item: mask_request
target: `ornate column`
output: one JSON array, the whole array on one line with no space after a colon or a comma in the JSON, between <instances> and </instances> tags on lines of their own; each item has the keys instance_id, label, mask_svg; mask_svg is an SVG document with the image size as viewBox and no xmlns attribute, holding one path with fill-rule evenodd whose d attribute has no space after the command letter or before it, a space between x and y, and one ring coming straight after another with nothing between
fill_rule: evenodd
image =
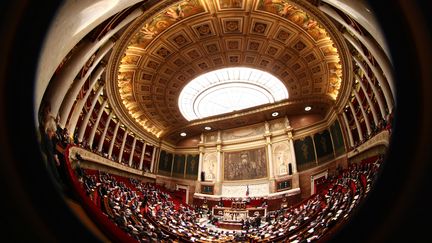
<instances>
[{"instance_id":1,"label":"ornate column","mask_svg":"<svg viewBox=\"0 0 432 243\"><path fill-rule=\"evenodd\" d=\"M364 94L367 100L369 106L371 110L371 114L372 113L375 126L378 126L379 120L378 122L378 117L376 112L375 107L372 102L368 94L364 84L363 83L361 78L356 74L355 73L355 77L358 82L359 82L360 86L363 91Z\"/></svg>"},{"instance_id":2,"label":"ornate column","mask_svg":"<svg viewBox=\"0 0 432 243\"><path fill-rule=\"evenodd\" d=\"M351 111L352 112L356 127L357 127L357 129L360 141L364 140L363 139L363 134L362 129L359 122L357 117L353 106L351 102L349 100L348 103Z\"/></svg>"},{"instance_id":3,"label":"ornate column","mask_svg":"<svg viewBox=\"0 0 432 243\"><path fill-rule=\"evenodd\" d=\"M124 133L123 137L122 144L120 149L118 158L118 162L121 162L122 160L122 158L124 150L126 139L128 135L128 130L126 127Z\"/></svg>"},{"instance_id":4,"label":"ornate column","mask_svg":"<svg viewBox=\"0 0 432 243\"><path fill-rule=\"evenodd\" d=\"M377 88L372 82L368 75L366 68L360 60L355 56L353 56L353 58L358 65L362 70L363 71L365 76L368 81L368 82L371 87L375 97L376 97L381 113L381 117L384 118L385 118L386 114L387 114L385 110L384 103L382 102L384 102L380 94L377 89Z\"/></svg>"},{"instance_id":5,"label":"ornate column","mask_svg":"<svg viewBox=\"0 0 432 243\"><path fill-rule=\"evenodd\" d=\"M160 142L158 145L154 145L154 146L157 150L156 149L154 170L151 172L156 174L158 172L158 168L160 159L161 147Z\"/></svg>"},{"instance_id":6,"label":"ornate column","mask_svg":"<svg viewBox=\"0 0 432 243\"><path fill-rule=\"evenodd\" d=\"M95 96L94 96L92 101L91 106L84 119L81 125L79 131L78 140L80 143L83 139L86 129L89 120L98 99L103 90L104 86L102 84L96 92Z\"/></svg>"},{"instance_id":7,"label":"ornate column","mask_svg":"<svg viewBox=\"0 0 432 243\"><path fill-rule=\"evenodd\" d=\"M89 87L85 94L83 98L77 101L68 123L66 127L73 135L79 118L85 104L86 103L89 96L92 92L94 86L97 82L97 81L104 70L104 68L100 68L95 72L96 74L91 78L89 83Z\"/></svg>"},{"instance_id":8,"label":"ornate column","mask_svg":"<svg viewBox=\"0 0 432 243\"><path fill-rule=\"evenodd\" d=\"M53 115L57 115L61 104L69 88L73 84L74 79L81 69L93 54L103 45L116 33L136 18L141 15L143 11L142 8L139 8L130 14L115 27L104 35L101 40L95 42L88 40L84 40L81 45L78 46L76 51L72 57L66 62L60 71L49 83L49 85L46 90L46 97L49 97L49 101L51 105L51 110ZM42 100L42 93L40 96Z\"/></svg>"},{"instance_id":9,"label":"ornate column","mask_svg":"<svg viewBox=\"0 0 432 243\"><path fill-rule=\"evenodd\" d=\"M216 145L217 159L217 167L216 182L214 188L214 192L216 195L220 195L222 193L221 189L222 185L221 186L222 180L222 157L221 159L222 153L222 148L221 131L219 130L218 132Z\"/></svg>"},{"instance_id":10,"label":"ornate column","mask_svg":"<svg viewBox=\"0 0 432 243\"><path fill-rule=\"evenodd\" d=\"M106 105L108 101L108 99L106 99L103 103L101 107L101 108L98 113L97 118L92 128L89 139L89 143L88 143L91 148L93 148L93 142L96 131L99 125L100 120Z\"/></svg>"},{"instance_id":11,"label":"ornate column","mask_svg":"<svg viewBox=\"0 0 432 243\"><path fill-rule=\"evenodd\" d=\"M295 153L294 147L293 136L291 131L290 130L287 134L288 136L288 140L291 152L292 166L292 173L295 174L298 172L297 169Z\"/></svg>"},{"instance_id":12,"label":"ornate column","mask_svg":"<svg viewBox=\"0 0 432 243\"><path fill-rule=\"evenodd\" d=\"M197 180L200 181L201 181L201 174L203 170L202 168L203 164L204 148L205 147L200 146L199 149L199 160L198 171L198 175Z\"/></svg>"},{"instance_id":13,"label":"ornate column","mask_svg":"<svg viewBox=\"0 0 432 243\"><path fill-rule=\"evenodd\" d=\"M359 33L358 31L348 24L342 18L336 11L326 5L322 5L318 8L330 16L341 24L355 36L369 51L377 61L383 71L386 75L388 83L384 81L382 73L378 72L374 66L369 63L368 64L371 68L380 82L381 86L386 97L387 102L393 100L390 95L396 96L396 89L394 85L393 78L392 67L387 55L381 47L377 46L375 41L368 37ZM343 34L346 39L363 55L363 51L357 42L350 34L345 32ZM388 105L390 111L393 106L393 102L390 102ZM384 45L383 48L387 48Z\"/></svg>"},{"instance_id":14,"label":"ornate column","mask_svg":"<svg viewBox=\"0 0 432 243\"><path fill-rule=\"evenodd\" d=\"M143 145L142 151L140 159L139 170L142 170L143 168L143 163L146 147L146 142L144 142Z\"/></svg>"},{"instance_id":15,"label":"ornate column","mask_svg":"<svg viewBox=\"0 0 432 243\"><path fill-rule=\"evenodd\" d=\"M396 90L393 83L393 78L392 69L391 65L384 54L376 50L376 44L370 44L371 40L361 35L361 41L364 46L370 51L372 55L378 63L381 68L386 75L385 78L383 74L377 67L372 64L368 58L364 53L362 48L359 44L350 34L345 32L343 35L355 48L359 53L371 69L381 86L387 103L390 110L393 106L394 100L392 97L395 97L396 93Z\"/></svg>"},{"instance_id":16,"label":"ornate column","mask_svg":"<svg viewBox=\"0 0 432 243\"><path fill-rule=\"evenodd\" d=\"M111 141L110 144L110 145L108 153L108 158L110 159L112 158L112 154L113 148L116 138L118 130L120 125L120 121L118 121L114 130L113 136Z\"/></svg>"},{"instance_id":17,"label":"ornate column","mask_svg":"<svg viewBox=\"0 0 432 243\"><path fill-rule=\"evenodd\" d=\"M347 130L350 144L350 147L354 147L354 141L353 139L351 130L349 124L347 117L344 111L342 111L343 119L344 117L345 126Z\"/></svg>"},{"instance_id":18,"label":"ornate column","mask_svg":"<svg viewBox=\"0 0 432 243\"><path fill-rule=\"evenodd\" d=\"M369 119L365 111L362 103L361 102L359 95L355 89L353 89L354 94L357 101L360 107L363 117L365 121L366 126L368 135L372 134L371 133L371 129Z\"/></svg>"},{"instance_id":19,"label":"ornate column","mask_svg":"<svg viewBox=\"0 0 432 243\"><path fill-rule=\"evenodd\" d=\"M318 159L317 155L315 142L313 134L311 134L310 137L311 137L314 151L315 159L317 161L315 161L318 166Z\"/></svg>"},{"instance_id":20,"label":"ornate column","mask_svg":"<svg viewBox=\"0 0 432 243\"><path fill-rule=\"evenodd\" d=\"M288 141L291 153L290 152L291 156L292 173L295 174L297 173L297 167L295 154L293 138L292 130L293 130L291 126L290 125L289 119L286 117L285 118L285 131L287 135L288 139Z\"/></svg>"},{"instance_id":21,"label":"ornate column","mask_svg":"<svg viewBox=\"0 0 432 243\"><path fill-rule=\"evenodd\" d=\"M137 139L135 134L133 141L130 155L129 160L129 167L132 167L132 163L134 155L136 142Z\"/></svg>"},{"instance_id":22,"label":"ornate column","mask_svg":"<svg viewBox=\"0 0 432 243\"><path fill-rule=\"evenodd\" d=\"M157 150L156 146L153 146L152 158L151 161L150 168L150 172L152 172L153 174L154 168L154 167L156 159L156 148Z\"/></svg>"},{"instance_id":23,"label":"ornate column","mask_svg":"<svg viewBox=\"0 0 432 243\"><path fill-rule=\"evenodd\" d=\"M217 151L217 173L215 187L215 194L216 194L220 195L221 193L222 172L222 159L221 161L222 148L221 144L218 144L216 149Z\"/></svg>"},{"instance_id":24,"label":"ornate column","mask_svg":"<svg viewBox=\"0 0 432 243\"><path fill-rule=\"evenodd\" d=\"M335 159L336 157L336 152L334 143L333 136L331 132L330 127L327 129L325 130L328 131L330 135L331 144L333 149L333 155Z\"/></svg>"},{"instance_id":25,"label":"ornate column","mask_svg":"<svg viewBox=\"0 0 432 243\"><path fill-rule=\"evenodd\" d=\"M99 138L98 148L98 152L101 152L102 150L105 139L109 125L113 115L113 112L111 111L107 120L106 123L103 133L100 139Z\"/></svg>"},{"instance_id":26,"label":"ornate column","mask_svg":"<svg viewBox=\"0 0 432 243\"><path fill-rule=\"evenodd\" d=\"M265 126L265 132L264 137L266 140L266 145L268 153L268 158L269 177L269 190L270 192L274 192L274 181L275 181L274 177L273 160L272 149L271 134L269 126L269 124L266 120L264 124Z\"/></svg>"},{"instance_id":27,"label":"ornate column","mask_svg":"<svg viewBox=\"0 0 432 243\"><path fill-rule=\"evenodd\" d=\"M202 167L204 151L204 135L205 134L201 133L200 138L200 142L198 146L199 150L199 155L198 170L197 181L201 181L201 177Z\"/></svg>"},{"instance_id":28,"label":"ornate column","mask_svg":"<svg viewBox=\"0 0 432 243\"><path fill-rule=\"evenodd\" d=\"M64 126L67 120L68 116L77 97L82 87L91 74L93 76L93 71L99 63L115 44L113 41L109 41L103 45L97 53L93 64L89 68L86 73L82 78L74 80L69 90L68 90L59 110L60 118L60 126ZM102 68L102 72L106 69L102 64L95 73L96 76L100 76L101 72L100 71Z\"/></svg>"}]
</instances>

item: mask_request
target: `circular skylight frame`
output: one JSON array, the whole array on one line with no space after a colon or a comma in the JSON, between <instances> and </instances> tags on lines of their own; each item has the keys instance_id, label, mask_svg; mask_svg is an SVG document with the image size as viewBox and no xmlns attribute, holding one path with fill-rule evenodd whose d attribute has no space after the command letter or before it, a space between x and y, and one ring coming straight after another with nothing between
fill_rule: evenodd
<instances>
[{"instance_id":1,"label":"circular skylight frame","mask_svg":"<svg viewBox=\"0 0 432 243\"><path fill-rule=\"evenodd\" d=\"M279 79L267 72L256 69L244 67L230 67L216 70L200 75L188 83L183 89L180 94L178 101L180 111L185 118L189 121L203 118L227 113L260 105L274 103L288 98L288 92L286 86ZM243 87L245 91L235 95L237 99L241 99L241 95L254 93L254 98L248 105L246 100L239 100L226 103L229 98L227 94L234 87L238 92ZM226 109L221 108L217 109L206 108L206 112L202 112L201 106L212 107L212 105L226 107ZM213 92L220 92L219 97L211 101L211 105L206 98L208 96L219 96Z\"/></svg>"}]
</instances>

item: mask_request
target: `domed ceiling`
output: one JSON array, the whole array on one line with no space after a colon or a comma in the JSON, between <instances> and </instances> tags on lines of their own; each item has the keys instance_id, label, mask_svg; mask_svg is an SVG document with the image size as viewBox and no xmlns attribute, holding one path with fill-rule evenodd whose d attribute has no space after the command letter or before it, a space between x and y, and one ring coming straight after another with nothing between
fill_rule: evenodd
<instances>
[{"instance_id":1,"label":"domed ceiling","mask_svg":"<svg viewBox=\"0 0 432 243\"><path fill-rule=\"evenodd\" d=\"M202 132L205 125L211 122L214 127L223 129L260 122L271 118L267 114L277 110L281 115L304 113L304 105L313 106L313 111L326 115L341 99L350 77L348 70L352 67L348 61L347 48L334 25L315 7L304 1L266 0L216 0L212 1L184 0L182 1L162 1L152 6L125 30L118 41L109 61L107 87L110 100L116 112L128 126L151 134L159 138L168 138L175 139L179 131L188 129L188 134L198 134ZM288 90L289 98L284 100L258 107L192 121L187 121L181 114L178 104L180 92L191 80L207 72L227 67L249 67L268 72L280 79Z\"/></svg>"}]
</instances>

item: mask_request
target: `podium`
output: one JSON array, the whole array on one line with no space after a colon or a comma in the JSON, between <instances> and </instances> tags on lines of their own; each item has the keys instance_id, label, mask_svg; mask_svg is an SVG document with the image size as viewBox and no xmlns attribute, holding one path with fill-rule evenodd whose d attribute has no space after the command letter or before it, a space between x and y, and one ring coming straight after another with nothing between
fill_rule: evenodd
<instances>
[{"instance_id":1,"label":"podium","mask_svg":"<svg viewBox=\"0 0 432 243\"><path fill-rule=\"evenodd\" d=\"M231 207L213 207L212 211L213 215L219 218L219 227L224 229L241 230L243 225L242 223L250 218L265 217L267 209L259 207L246 207L246 202L232 202Z\"/></svg>"}]
</instances>

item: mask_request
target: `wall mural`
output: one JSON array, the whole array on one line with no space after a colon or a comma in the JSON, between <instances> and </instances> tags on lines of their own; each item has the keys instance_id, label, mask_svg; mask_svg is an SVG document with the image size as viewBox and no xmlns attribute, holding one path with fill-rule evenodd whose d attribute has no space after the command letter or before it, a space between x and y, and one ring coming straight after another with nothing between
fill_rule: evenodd
<instances>
[{"instance_id":1,"label":"wall mural","mask_svg":"<svg viewBox=\"0 0 432 243\"><path fill-rule=\"evenodd\" d=\"M267 176L267 167L266 152L264 147L262 148L233 152L224 152L224 180L241 180L256 179L263 178Z\"/></svg>"},{"instance_id":2,"label":"wall mural","mask_svg":"<svg viewBox=\"0 0 432 243\"><path fill-rule=\"evenodd\" d=\"M335 153L337 156L342 154L345 153L345 149L344 142L340 125L337 119L330 127L331 135L333 140L334 148Z\"/></svg>"},{"instance_id":3,"label":"wall mural","mask_svg":"<svg viewBox=\"0 0 432 243\"><path fill-rule=\"evenodd\" d=\"M205 173L205 180L208 181L214 180L216 179L217 167L217 153L215 152L211 152L213 153L208 153L204 154L203 158L203 162L202 169Z\"/></svg>"},{"instance_id":4,"label":"wall mural","mask_svg":"<svg viewBox=\"0 0 432 243\"><path fill-rule=\"evenodd\" d=\"M316 162L315 161L315 155L313 142L311 137L307 135L307 137L300 139L294 141L294 146L296 158L297 165L299 170L301 170L304 164L305 165Z\"/></svg>"},{"instance_id":5,"label":"wall mural","mask_svg":"<svg viewBox=\"0 0 432 243\"><path fill-rule=\"evenodd\" d=\"M169 153L165 152L167 151L162 150L160 154L160 160L158 170L158 174L170 176L171 174L171 170L172 164L173 154Z\"/></svg>"},{"instance_id":6,"label":"wall mural","mask_svg":"<svg viewBox=\"0 0 432 243\"><path fill-rule=\"evenodd\" d=\"M284 175L288 174L288 167L289 163L292 163L292 152L290 148L289 143L285 141L281 142L277 142L272 145L273 151L273 162L275 166L275 175Z\"/></svg>"},{"instance_id":7,"label":"wall mural","mask_svg":"<svg viewBox=\"0 0 432 243\"><path fill-rule=\"evenodd\" d=\"M332 142L331 139L330 134L331 133L327 130L322 131L322 132L314 134L314 140L316 152L318 159L319 162L327 161L334 158Z\"/></svg>"},{"instance_id":8,"label":"wall mural","mask_svg":"<svg viewBox=\"0 0 432 243\"><path fill-rule=\"evenodd\" d=\"M197 179L199 160L199 155L197 154L193 155L187 155L186 170L186 179L191 179L195 180Z\"/></svg>"},{"instance_id":9,"label":"wall mural","mask_svg":"<svg viewBox=\"0 0 432 243\"><path fill-rule=\"evenodd\" d=\"M185 162L185 155L183 154L175 154L174 158L174 162L172 175L175 177L182 178L184 178Z\"/></svg>"}]
</instances>

